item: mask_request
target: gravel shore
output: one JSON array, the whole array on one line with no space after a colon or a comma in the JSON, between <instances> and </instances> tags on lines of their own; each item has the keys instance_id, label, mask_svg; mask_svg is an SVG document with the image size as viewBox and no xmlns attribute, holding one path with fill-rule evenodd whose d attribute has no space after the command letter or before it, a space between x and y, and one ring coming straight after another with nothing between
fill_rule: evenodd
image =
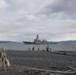
<instances>
[{"instance_id":1,"label":"gravel shore","mask_svg":"<svg viewBox=\"0 0 76 75\"><path fill-rule=\"evenodd\" d=\"M4 75L8 73L6 72L13 72L14 73L18 71L26 71L28 69L41 69L48 70L52 70L57 71L55 70L65 71L70 69L66 67L69 66L76 68L76 56L74 55L60 54L52 52L40 51L21 51L9 50L5 51L7 52L8 58L11 64L11 67L7 68L6 71L1 70L0 75L4 74ZM19 75L21 74L16 74L18 75ZM15 74L11 74L14 75L15 75ZM26 73L25 75L27 75Z\"/></svg>"}]
</instances>

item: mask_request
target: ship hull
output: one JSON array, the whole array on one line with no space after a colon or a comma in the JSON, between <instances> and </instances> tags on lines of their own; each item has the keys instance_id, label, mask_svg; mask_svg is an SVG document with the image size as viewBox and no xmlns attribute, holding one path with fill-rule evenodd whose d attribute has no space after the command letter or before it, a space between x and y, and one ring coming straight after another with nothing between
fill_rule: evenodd
<instances>
[{"instance_id":1,"label":"ship hull","mask_svg":"<svg viewBox=\"0 0 76 75\"><path fill-rule=\"evenodd\" d=\"M24 44L57 44L57 42L44 42L46 43L40 42L42 43L31 42L23 41Z\"/></svg>"}]
</instances>

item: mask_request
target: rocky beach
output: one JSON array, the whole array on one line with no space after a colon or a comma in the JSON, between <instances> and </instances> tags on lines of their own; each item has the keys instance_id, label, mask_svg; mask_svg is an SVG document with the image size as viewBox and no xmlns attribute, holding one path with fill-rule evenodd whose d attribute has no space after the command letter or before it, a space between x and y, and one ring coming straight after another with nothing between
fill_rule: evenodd
<instances>
[{"instance_id":1,"label":"rocky beach","mask_svg":"<svg viewBox=\"0 0 76 75\"><path fill-rule=\"evenodd\" d=\"M55 75L55 71L56 73L62 73L64 71L71 71L69 72L65 75L67 75L76 74L73 72L75 72L74 69L73 69L67 66L70 66L74 68L76 68L76 52L69 52L71 51L67 52L69 51L63 52L64 51L60 52L54 52L48 51L50 52L44 51L21 51L11 50L7 50L6 52L9 60L11 64L11 66L7 68L6 69L6 70L1 69L0 74L1 75L47 75L47 73L50 75L49 73L52 72L50 73L54 73L53 75ZM71 74L69 73L71 72ZM62 72L59 72L60 71Z\"/></svg>"}]
</instances>

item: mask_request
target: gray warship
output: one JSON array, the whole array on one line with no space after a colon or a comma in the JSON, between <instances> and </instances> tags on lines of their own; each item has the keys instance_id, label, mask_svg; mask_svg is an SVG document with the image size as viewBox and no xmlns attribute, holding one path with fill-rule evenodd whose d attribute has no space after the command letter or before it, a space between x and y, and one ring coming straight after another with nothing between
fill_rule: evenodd
<instances>
[{"instance_id":1,"label":"gray warship","mask_svg":"<svg viewBox=\"0 0 76 75\"><path fill-rule=\"evenodd\" d=\"M39 39L39 35L37 33L37 35L33 42L29 41L23 41L23 43L28 44L57 44L57 42L49 41L45 40L41 40Z\"/></svg>"}]
</instances>

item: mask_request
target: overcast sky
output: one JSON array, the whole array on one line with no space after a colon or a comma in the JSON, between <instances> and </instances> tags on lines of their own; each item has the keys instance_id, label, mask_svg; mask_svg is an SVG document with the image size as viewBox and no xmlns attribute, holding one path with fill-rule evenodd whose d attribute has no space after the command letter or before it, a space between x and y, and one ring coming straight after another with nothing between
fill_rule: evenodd
<instances>
[{"instance_id":1,"label":"overcast sky","mask_svg":"<svg viewBox=\"0 0 76 75\"><path fill-rule=\"evenodd\" d=\"M33 41L33 40L38 33L40 37L40 39L44 39L52 41L70 40L76 40L76 0L0 0L0 40L4 40L19 41L28 40Z\"/></svg>"}]
</instances>

